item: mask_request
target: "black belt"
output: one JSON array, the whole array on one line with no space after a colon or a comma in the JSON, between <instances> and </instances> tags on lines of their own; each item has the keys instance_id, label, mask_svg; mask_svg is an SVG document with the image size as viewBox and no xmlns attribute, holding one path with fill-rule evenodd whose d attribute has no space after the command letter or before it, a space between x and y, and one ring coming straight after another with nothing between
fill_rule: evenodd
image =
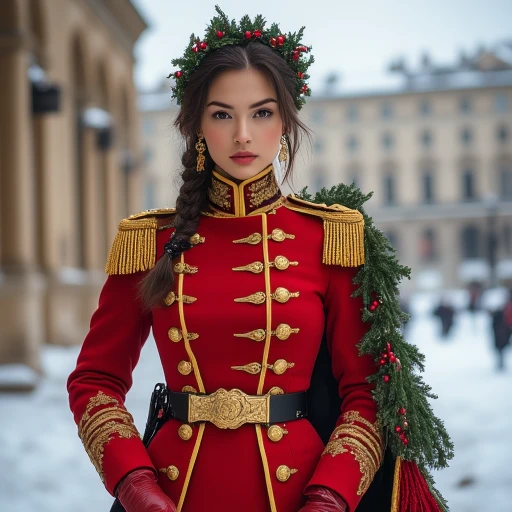
<instances>
[{"instance_id":1,"label":"black belt","mask_svg":"<svg viewBox=\"0 0 512 512\"><path fill-rule=\"evenodd\" d=\"M208 421L213 423L221 428L236 428L246 423L257 423L265 425L286 422L307 417L307 395L306 391L285 394L267 395L248 395L238 390L228 390L221 389L211 394L168 391L168 395L172 417L186 423L192 423Z\"/></svg>"}]
</instances>

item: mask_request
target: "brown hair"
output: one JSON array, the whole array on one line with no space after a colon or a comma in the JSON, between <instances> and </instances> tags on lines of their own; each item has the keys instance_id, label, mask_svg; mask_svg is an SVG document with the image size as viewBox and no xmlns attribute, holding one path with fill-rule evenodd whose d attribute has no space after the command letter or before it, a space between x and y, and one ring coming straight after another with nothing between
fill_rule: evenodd
<instances>
[{"instance_id":1,"label":"brown hair","mask_svg":"<svg viewBox=\"0 0 512 512\"><path fill-rule=\"evenodd\" d=\"M275 90L289 150L285 179L292 175L294 161L304 134L311 143L310 131L299 118L294 101L296 90L296 78L293 71L279 54L267 46L258 42L252 42L245 46L225 46L204 57L198 69L189 76L182 100L180 110L173 124L185 138L186 148L182 156L183 171L182 175L183 183L180 189L176 205L177 212L174 221L176 239L188 240L196 232L199 222L201 210L206 208L207 195L213 169L215 164L206 150L205 171L196 172L196 162L197 154L195 147L200 129L201 120L210 85L221 73L230 70L244 70L253 68L264 73L271 82ZM140 296L147 310L160 305L172 288L174 280L173 263L165 252L155 266L141 281Z\"/></svg>"}]
</instances>

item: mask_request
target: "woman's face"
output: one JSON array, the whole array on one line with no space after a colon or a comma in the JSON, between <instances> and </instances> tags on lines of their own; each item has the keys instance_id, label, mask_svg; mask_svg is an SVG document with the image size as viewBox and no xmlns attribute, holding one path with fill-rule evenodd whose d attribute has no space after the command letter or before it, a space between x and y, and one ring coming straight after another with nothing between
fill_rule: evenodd
<instances>
[{"instance_id":1,"label":"woman's face","mask_svg":"<svg viewBox=\"0 0 512 512\"><path fill-rule=\"evenodd\" d=\"M201 129L210 155L216 165L231 177L238 180L245 180L254 176L271 163L279 151L281 134L283 134L283 126L274 89L263 73L252 68L241 71L227 71L218 76L210 86L201 122ZM232 159L237 152L249 152L257 156L253 158Z\"/></svg>"}]
</instances>

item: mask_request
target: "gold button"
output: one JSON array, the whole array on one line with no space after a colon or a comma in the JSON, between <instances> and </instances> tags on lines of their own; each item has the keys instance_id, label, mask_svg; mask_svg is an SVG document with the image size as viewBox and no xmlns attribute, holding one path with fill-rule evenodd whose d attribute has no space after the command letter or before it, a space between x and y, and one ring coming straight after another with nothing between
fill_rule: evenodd
<instances>
[{"instance_id":1,"label":"gold button","mask_svg":"<svg viewBox=\"0 0 512 512\"><path fill-rule=\"evenodd\" d=\"M282 229L277 228L276 227L268 237L269 238L276 242L281 242L288 238L289 239L294 239L295 235L286 234Z\"/></svg>"},{"instance_id":2,"label":"gold button","mask_svg":"<svg viewBox=\"0 0 512 512\"><path fill-rule=\"evenodd\" d=\"M193 368L191 363L187 361L181 361L178 365L178 370L180 374L184 375L188 375L192 372Z\"/></svg>"},{"instance_id":3,"label":"gold button","mask_svg":"<svg viewBox=\"0 0 512 512\"><path fill-rule=\"evenodd\" d=\"M199 267L195 266L191 266L186 263L177 262L174 267L174 271L179 274L192 274L197 273Z\"/></svg>"},{"instance_id":4,"label":"gold button","mask_svg":"<svg viewBox=\"0 0 512 512\"><path fill-rule=\"evenodd\" d=\"M201 237L197 232L196 234L192 235L189 240L192 245L195 245L206 242L205 241L205 237Z\"/></svg>"},{"instance_id":5,"label":"gold button","mask_svg":"<svg viewBox=\"0 0 512 512\"><path fill-rule=\"evenodd\" d=\"M182 388L182 392L197 393L197 391L194 387L190 386L187 385Z\"/></svg>"},{"instance_id":6,"label":"gold button","mask_svg":"<svg viewBox=\"0 0 512 512\"><path fill-rule=\"evenodd\" d=\"M187 424L183 424L185 425L181 425L178 431L178 434L180 438L186 441L187 441L192 438L193 432L192 427Z\"/></svg>"},{"instance_id":7,"label":"gold button","mask_svg":"<svg viewBox=\"0 0 512 512\"><path fill-rule=\"evenodd\" d=\"M282 287L278 287L272 295L273 299L280 303L286 303L289 299L293 297L295 298L299 296L299 292L293 292L293 293Z\"/></svg>"},{"instance_id":8,"label":"gold button","mask_svg":"<svg viewBox=\"0 0 512 512\"><path fill-rule=\"evenodd\" d=\"M166 468L160 468L159 471L166 474L168 478L172 481L175 481L179 476L179 471L177 467L173 465L171 465Z\"/></svg>"},{"instance_id":9,"label":"gold button","mask_svg":"<svg viewBox=\"0 0 512 512\"><path fill-rule=\"evenodd\" d=\"M292 328L287 324L279 324L274 332L273 330L271 333L281 340L285 340L288 339L291 334L299 332L299 328Z\"/></svg>"},{"instance_id":10,"label":"gold button","mask_svg":"<svg viewBox=\"0 0 512 512\"><path fill-rule=\"evenodd\" d=\"M182 337L182 334L180 330L175 327L173 327L169 329L168 334L169 339L174 342L178 342L181 341Z\"/></svg>"},{"instance_id":11,"label":"gold button","mask_svg":"<svg viewBox=\"0 0 512 512\"><path fill-rule=\"evenodd\" d=\"M285 360L283 359L279 359L272 365L268 365L269 369L273 370L276 375L280 375L284 374L287 370L288 369L294 367L294 363L289 363Z\"/></svg>"},{"instance_id":12,"label":"gold button","mask_svg":"<svg viewBox=\"0 0 512 512\"><path fill-rule=\"evenodd\" d=\"M241 366L232 366L231 369L242 371L244 371L253 375L260 373L262 368L260 364L255 362L253 363L248 364Z\"/></svg>"},{"instance_id":13,"label":"gold button","mask_svg":"<svg viewBox=\"0 0 512 512\"><path fill-rule=\"evenodd\" d=\"M172 290L166 297L164 300L164 303L168 306L172 305L175 302L176 298L175 294Z\"/></svg>"},{"instance_id":14,"label":"gold button","mask_svg":"<svg viewBox=\"0 0 512 512\"><path fill-rule=\"evenodd\" d=\"M282 465L277 468L276 474L277 478L280 482L285 482L289 479L291 475L297 473L298 469L290 469L287 465Z\"/></svg>"},{"instance_id":15,"label":"gold button","mask_svg":"<svg viewBox=\"0 0 512 512\"><path fill-rule=\"evenodd\" d=\"M282 388L275 386L268 391L268 394L273 395L280 395L284 394L284 392Z\"/></svg>"},{"instance_id":16,"label":"gold button","mask_svg":"<svg viewBox=\"0 0 512 512\"><path fill-rule=\"evenodd\" d=\"M274 259L274 263L270 263L271 268L272 266L280 270L285 270L290 266L297 266L299 262L290 262L289 259L284 256L278 256Z\"/></svg>"},{"instance_id":17,"label":"gold button","mask_svg":"<svg viewBox=\"0 0 512 512\"><path fill-rule=\"evenodd\" d=\"M244 338L248 338L254 341L258 342L263 341L266 337L266 331L263 329L257 329L250 332L239 334L234 334L235 337Z\"/></svg>"},{"instance_id":18,"label":"gold button","mask_svg":"<svg viewBox=\"0 0 512 512\"><path fill-rule=\"evenodd\" d=\"M267 435L270 440L274 442L277 442L281 440L285 434L288 434L288 431L277 425L272 425L267 431Z\"/></svg>"}]
</instances>

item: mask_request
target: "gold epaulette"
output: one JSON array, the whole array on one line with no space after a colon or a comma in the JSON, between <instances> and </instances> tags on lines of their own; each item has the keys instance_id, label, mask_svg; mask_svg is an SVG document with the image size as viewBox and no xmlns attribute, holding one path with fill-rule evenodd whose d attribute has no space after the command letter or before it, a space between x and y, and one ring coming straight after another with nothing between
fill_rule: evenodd
<instances>
[{"instance_id":1,"label":"gold epaulette","mask_svg":"<svg viewBox=\"0 0 512 512\"><path fill-rule=\"evenodd\" d=\"M287 197L285 206L291 210L323 218L324 233L323 260L324 264L354 267L364 264L365 259L364 250L364 218L359 211L337 204L329 206L325 204L319 204L303 200L290 193Z\"/></svg>"},{"instance_id":2,"label":"gold epaulette","mask_svg":"<svg viewBox=\"0 0 512 512\"><path fill-rule=\"evenodd\" d=\"M109 253L105 268L105 272L110 275L127 274L148 270L154 267L156 260L156 234L159 227L159 219L163 217L167 217L176 213L175 208L166 208L162 209L147 210L124 219L120 222L117 233Z\"/></svg>"}]
</instances>

